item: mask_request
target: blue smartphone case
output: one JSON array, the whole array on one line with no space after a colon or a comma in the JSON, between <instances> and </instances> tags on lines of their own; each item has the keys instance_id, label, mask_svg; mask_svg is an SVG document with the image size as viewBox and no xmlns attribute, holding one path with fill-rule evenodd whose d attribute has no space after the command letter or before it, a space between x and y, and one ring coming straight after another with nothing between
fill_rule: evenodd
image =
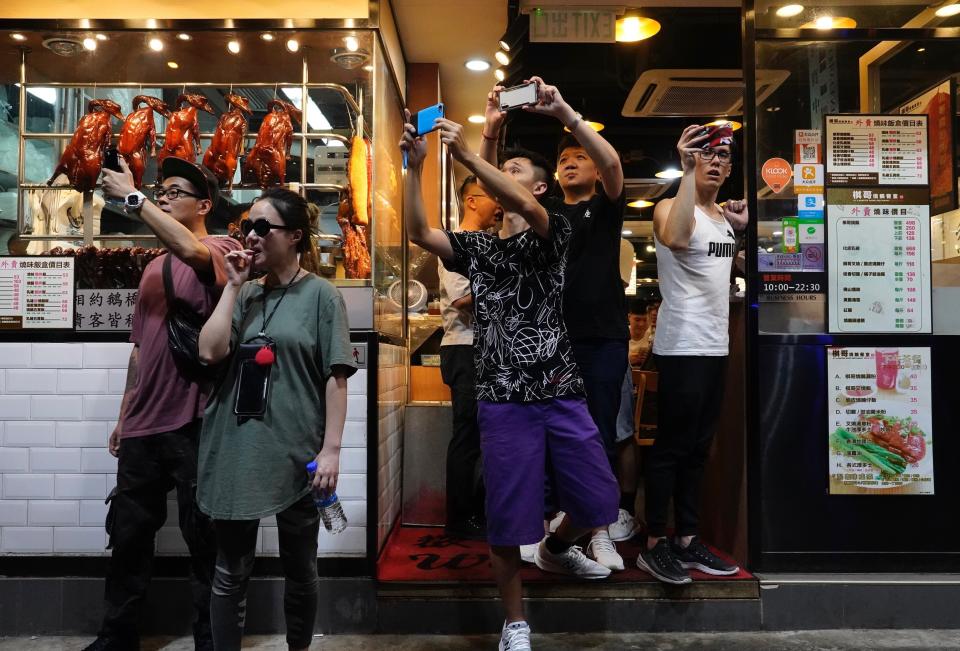
<instances>
[{"instance_id":1,"label":"blue smartphone case","mask_svg":"<svg viewBox=\"0 0 960 651\"><path fill-rule=\"evenodd\" d=\"M444 117L444 106L442 102L418 111L414 118L414 124L417 129L417 135L421 136L433 131L437 128L434 124L436 119Z\"/></svg>"}]
</instances>

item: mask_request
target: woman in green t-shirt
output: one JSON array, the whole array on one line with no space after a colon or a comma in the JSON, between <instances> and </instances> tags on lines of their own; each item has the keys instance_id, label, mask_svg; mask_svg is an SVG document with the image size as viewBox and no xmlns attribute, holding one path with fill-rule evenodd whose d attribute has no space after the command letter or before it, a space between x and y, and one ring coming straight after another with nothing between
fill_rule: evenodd
<instances>
[{"instance_id":1,"label":"woman in green t-shirt","mask_svg":"<svg viewBox=\"0 0 960 651\"><path fill-rule=\"evenodd\" d=\"M225 255L228 280L219 303L199 335L200 358L211 364L231 357L227 371L214 392L205 413L200 445L197 501L201 510L215 521L218 551L211 601L211 622L216 649L240 649L244 621L246 585L254 560L260 518L276 515L280 557L286 577L284 604L289 649L308 649L312 638L317 604L318 581L316 564L319 515L310 488L329 494L336 488L347 399L347 379L355 370L349 342L349 330L342 296L332 284L302 269L299 262L309 243L309 225L306 201L296 193L282 189L269 189L253 205L243 227L247 249ZM314 460L318 468L311 484L304 466ZM259 280L248 280L252 268L266 273Z\"/></svg>"}]
</instances>

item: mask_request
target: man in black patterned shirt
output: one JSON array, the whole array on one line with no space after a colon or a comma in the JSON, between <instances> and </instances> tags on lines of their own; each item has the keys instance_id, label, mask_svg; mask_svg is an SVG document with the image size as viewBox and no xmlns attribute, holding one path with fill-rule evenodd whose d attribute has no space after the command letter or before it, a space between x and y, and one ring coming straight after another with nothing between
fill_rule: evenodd
<instances>
[{"instance_id":1,"label":"man in black patterned shirt","mask_svg":"<svg viewBox=\"0 0 960 651\"><path fill-rule=\"evenodd\" d=\"M544 478L548 452L557 486L557 503L568 514L558 530L540 543L534 560L541 569L588 578L606 578L611 570L587 558L573 543L592 529L617 520L618 490L597 429L589 413L562 314L562 291L571 227L570 220L561 213L549 215L538 200L548 189L553 176L548 162L532 152L513 152L499 170L466 149L461 125L440 118L436 123L453 157L471 171L504 209L504 227L498 235L480 232L447 232L429 227L425 219L420 179L426 144L411 124L405 125L400 147L407 153L409 168L404 195L407 232L410 241L438 255L447 268L469 278L474 299L476 382L486 493L487 531L493 569L506 611L500 649L529 649L530 630L523 615L519 546L539 542L543 536Z\"/></svg>"}]
</instances>

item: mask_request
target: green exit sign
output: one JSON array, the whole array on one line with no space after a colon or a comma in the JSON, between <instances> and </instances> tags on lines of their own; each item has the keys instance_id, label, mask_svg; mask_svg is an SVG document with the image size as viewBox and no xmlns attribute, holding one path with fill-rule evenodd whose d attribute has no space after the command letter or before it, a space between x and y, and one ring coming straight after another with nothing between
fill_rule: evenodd
<instances>
[{"instance_id":1,"label":"green exit sign","mask_svg":"<svg viewBox=\"0 0 960 651\"><path fill-rule=\"evenodd\" d=\"M616 27L616 14L609 10L565 9L539 9L530 14L530 25L529 36L531 42L602 43L615 43Z\"/></svg>"}]
</instances>

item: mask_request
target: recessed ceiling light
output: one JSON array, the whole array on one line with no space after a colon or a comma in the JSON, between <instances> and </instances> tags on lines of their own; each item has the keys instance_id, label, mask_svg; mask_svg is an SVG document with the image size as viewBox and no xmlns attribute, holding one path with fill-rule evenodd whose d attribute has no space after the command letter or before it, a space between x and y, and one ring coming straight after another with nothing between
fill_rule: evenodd
<instances>
[{"instance_id":1,"label":"recessed ceiling light","mask_svg":"<svg viewBox=\"0 0 960 651\"><path fill-rule=\"evenodd\" d=\"M628 43L636 42L647 39L657 34L661 30L661 25L658 21L648 18L633 16L626 16L616 20L615 37L616 41Z\"/></svg>"},{"instance_id":2,"label":"recessed ceiling light","mask_svg":"<svg viewBox=\"0 0 960 651\"><path fill-rule=\"evenodd\" d=\"M239 41L235 40L230 40L227 45L228 51L233 54L239 54L241 47Z\"/></svg>"},{"instance_id":3,"label":"recessed ceiling light","mask_svg":"<svg viewBox=\"0 0 960 651\"><path fill-rule=\"evenodd\" d=\"M950 17L955 15L960 14L960 3L953 3L942 6L936 10L935 14L939 17Z\"/></svg>"},{"instance_id":4,"label":"recessed ceiling light","mask_svg":"<svg viewBox=\"0 0 960 651\"><path fill-rule=\"evenodd\" d=\"M24 35L20 33L13 33L9 35L13 40L18 41L25 41L27 37Z\"/></svg>"},{"instance_id":5,"label":"recessed ceiling light","mask_svg":"<svg viewBox=\"0 0 960 651\"><path fill-rule=\"evenodd\" d=\"M468 116L468 122L476 124L481 124L485 122L485 116L477 114Z\"/></svg>"},{"instance_id":6,"label":"recessed ceiling light","mask_svg":"<svg viewBox=\"0 0 960 651\"><path fill-rule=\"evenodd\" d=\"M261 34L260 38L265 41L270 42L271 42L275 40L275 36L271 33L267 32L265 32Z\"/></svg>"},{"instance_id":7,"label":"recessed ceiling light","mask_svg":"<svg viewBox=\"0 0 960 651\"><path fill-rule=\"evenodd\" d=\"M286 49L289 51L294 53L298 51L300 47L299 41L295 39L288 39L286 42Z\"/></svg>"},{"instance_id":8,"label":"recessed ceiling light","mask_svg":"<svg viewBox=\"0 0 960 651\"><path fill-rule=\"evenodd\" d=\"M472 71L482 72L487 70L490 68L490 64L488 61L481 59L470 59L464 63L466 68Z\"/></svg>"},{"instance_id":9,"label":"recessed ceiling light","mask_svg":"<svg viewBox=\"0 0 960 651\"><path fill-rule=\"evenodd\" d=\"M919 53L925 52L926 50L926 48L925 47L921 47L916 50Z\"/></svg>"},{"instance_id":10,"label":"recessed ceiling light","mask_svg":"<svg viewBox=\"0 0 960 651\"><path fill-rule=\"evenodd\" d=\"M182 41L188 41L192 40L192 36L186 33L178 33L176 38Z\"/></svg>"},{"instance_id":11,"label":"recessed ceiling light","mask_svg":"<svg viewBox=\"0 0 960 651\"><path fill-rule=\"evenodd\" d=\"M108 37L104 34L100 33L96 33L95 36L96 40L100 41L104 41L108 40Z\"/></svg>"},{"instance_id":12,"label":"recessed ceiling light","mask_svg":"<svg viewBox=\"0 0 960 651\"><path fill-rule=\"evenodd\" d=\"M82 42L84 49L88 51L92 51L96 50L98 44L96 39L92 37L85 37Z\"/></svg>"},{"instance_id":13,"label":"recessed ceiling light","mask_svg":"<svg viewBox=\"0 0 960 651\"><path fill-rule=\"evenodd\" d=\"M815 20L801 25L801 28L807 29L814 28L823 30L832 29L851 29L857 26L856 20L846 17L820 16Z\"/></svg>"},{"instance_id":14,"label":"recessed ceiling light","mask_svg":"<svg viewBox=\"0 0 960 651\"><path fill-rule=\"evenodd\" d=\"M772 107L767 107L766 110L768 112L779 112L782 108L778 106L770 106Z\"/></svg>"},{"instance_id":15,"label":"recessed ceiling light","mask_svg":"<svg viewBox=\"0 0 960 651\"><path fill-rule=\"evenodd\" d=\"M499 68L497 68L494 73L495 78L500 82L504 81L506 77L506 75L503 69Z\"/></svg>"},{"instance_id":16,"label":"recessed ceiling light","mask_svg":"<svg viewBox=\"0 0 960 651\"><path fill-rule=\"evenodd\" d=\"M503 51L497 51L494 56L498 63L505 66L510 64L510 57Z\"/></svg>"},{"instance_id":17,"label":"recessed ceiling light","mask_svg":"<svg viewBox=\"0 0 960 651\"><path fill-rule=\"evenodd\" d=\"M635 208L644 208L649 207L654 205L652 201L642 200L637 200L627 203L628 207Z\"/></svg>"},{"instance_id":18,"label":"recessed ceiling light","mask_svg":"<svg viewBox=\"0 0 960 651\"><path fill-rule=\"evenodd\" d=\"M742 129L742 123L733 120L723 119L722 118L706 124L703 126L717 126L727 124L731 126L732 131L736 131Z\"/></svg>"},{"instance_id":19,"label":"recessed ceiling light","mask_svg":"<svg viewBox=\"0 0 960 651\"><path fill-rule=\"evenodd\" d=\"M510 47L508 43L504 40L500 39L498 43L500 48L505 52L509 52L510 51Z\"/></svg>"},{"instance_id":20,"label":"recessed ceiling light","mask_svg":"<svg viewBox=\"0 0 960 651\"><path fill-rule=\"evenodd\" d=\"M656 250L654 245L647 245L645 248L646 252L650 253L654 253Z\"/></svg>"},{"instance_id":21,"label":"recessed ceiling light","mask_svg":"<svg viewBox=\"0 0 960 651\"><path fill-rule=\"evenodd\" d=\"M357 38L353 36L346 36L343 40L348 51L352 52L356 52L359 48L359 43Z\"/></svg>"},{"instance_id":22,"label":"recessed ceiling light","mask_svg":"<svg viewBox=\"0 0 960 651\"><path fill-rule=\"evenodd\" d=\"M164 46L163 41L158 38L151 38L148 44L150 49L157 52L162 51Z\"/></svg>"},{"instance_id":23,"label":"recessed ceiling light","mask_svg":"<svg viewBox=\"0 0 960 651\"><path fill-rule=\"evenodd\" d=\"M818 29L831 29L833 26L833 16L821 16L815 20L815 24Z\"/></svg>"},{"instance_id":24,"label":"recessed ceiling light","mask_svg":"<svg viewBox=\"0 0 960 651\"><path fill-rule=\"evenodd\" d=\"M657 178L668 179L674 179L683 177L683 172L681 170L674 168L669 168L658 172L654 174Z\"/></svg>"},{"instance_id":25,"label":"recessed ceiling light","mask_svg":"<svg viewBox=\"0 0 960 651\"><path fill-rule=\"evenodd\" d=\"M601 131L606 127L603 123L586 120L582 120L595 131ZM564 131L569 133L571 131L566 127L564 127Z\"/></svg>"},{"instance_id":26,"label":"recessed ceiling light","mask_svg":"<svg viewBox=\"0 0 960 651\"><path fill-rule=\"evenodd\" d=\"M803 12L804 6L800 4L789 4L781 7L776 10L776 15L784 18L796 16Z\"/></svg>"},{"instance_id":27,"label":"recessed ceiling light","mask_svg":"<svg viewBox=\"0 0 960 651\"><path fill-rule=\"evenodd\" d=\"M172 60L167 62L167 66L172 69L178 69L179 67L178 63Z\"/></svg>"},{"instance_id":28,"label":"recessed ceiling light","mask_svg":"<svg viewBox=\"0 0 960 651\"><path fill-rule=\"evenodd\" d=\"M622 235L627 236L632 235L633 233L633 231L628 229L624 229L623 231L622 229Z\"/></svg>"}]
</instances>

